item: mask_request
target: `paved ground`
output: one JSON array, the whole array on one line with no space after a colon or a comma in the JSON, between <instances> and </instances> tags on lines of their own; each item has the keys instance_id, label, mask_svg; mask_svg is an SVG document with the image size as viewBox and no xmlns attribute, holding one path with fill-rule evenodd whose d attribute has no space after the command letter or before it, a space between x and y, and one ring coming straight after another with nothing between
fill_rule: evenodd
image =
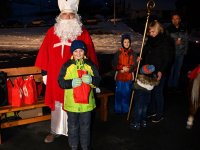
<instances>
[{"instance_id":1,"label":"paved ground","mask_svg":"<svg viewBox=\"0 0 200 150\"><path fill-rule=\"evenodd\" d=\"M125 115L116 115L113 111L113 107L114 101L113 97L110 98L109 105L109 118L107 122L100 122L99 117L98 111L95 115L92 130L92 144L93 150L199 150L200 148L199 142L200 128L199 129L200 123L200 115L198 112L194 127L190 130L185 128L187 116L188 104L187 100L184 93L168 93L166 97L166 110L165 119L161 122L157 124L149 123L147 127L137 131L131 129ZM50 123L48 120L44 122L36 123L22 126L5 129L2 130L3 142L4 142L0 147L1 150L39 150L43 149L49 150L53 150L57 149L62 150L67 150L69 149L67 141L67 137L64 136L58 137L54 143L46 144L42 141L48 132Z\"/></svg>"}]
</instances>

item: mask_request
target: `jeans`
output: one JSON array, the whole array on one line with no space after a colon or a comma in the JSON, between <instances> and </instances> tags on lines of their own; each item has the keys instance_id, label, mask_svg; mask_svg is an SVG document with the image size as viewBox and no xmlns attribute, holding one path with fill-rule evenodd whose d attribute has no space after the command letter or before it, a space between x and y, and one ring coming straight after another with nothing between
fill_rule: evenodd
<instances>
[{"instance_id":1,"label":"jeans","mask_svg":"<svg viewBox=\"0 0 200 150\"><path fill-rule=\"evenodd\" d=\"M151 97L151 92L143 90L135 90L134 101L134 111L132 123L137 124L143 123L142 122L142 121L146 121L147 115L147 110Z\"/></svg>"},{"instance_id":2,"label":"jeans","mask_svg":"<svg viewBox=\"0 0 200 150\"><path fill-rule=\"evenodd\" d=\"M91 111L89 112L78 113L72 112L67 112L68 116L68 137L69 145L73 148L77 147L78 149L79 141L80 139L80 144L83 150L89 150L90 142L90 134L91 116Z\"/></svg>"},{"instance_id":3,"label":"jeans","mask_svg":"<svg viewBox=\"0 0 200 150\"><path fill-rule=\"evenodd\" d=\"M168 83L168 87L173 87L177 88L179 83L179 79L182 66L184 57L184 55L176 55L175 60L172 66L170 75L169 76Z\"/></svg>"},{"instance_id":4,"label":"jeans","mask_svg":"<svg viewBox=\"0 0 200 150\"><path fill-rule=\"evenodd\" d=\"M133 81L128 81L124 82L120 81L116 81L115 99L115 112L118 113L127 113L129 109L130 99L132 91L132 87Z\"/></svg>"},{"instance_id":5,"label":"jeans","mask_svg":"<svg viewBox=\"0 0 200 150\"><path fill-rule=\"evenodd\" d=\"M159 85L154 87L154 88L151 92L151 99L148 111L149 111L150 114L154 114L155 113L158 117L162 117L163 116L164 108L164 88L166 79L167 78L163 76L160 81Z\"/></svg>"}]
</instances>

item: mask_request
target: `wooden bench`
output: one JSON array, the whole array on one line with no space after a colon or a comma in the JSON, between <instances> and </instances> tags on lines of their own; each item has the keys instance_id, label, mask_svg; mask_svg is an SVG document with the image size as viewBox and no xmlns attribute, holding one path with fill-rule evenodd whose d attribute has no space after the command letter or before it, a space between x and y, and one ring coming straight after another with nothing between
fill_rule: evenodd
<instances>
[{"instance_id":1,"label":"wooden bench","mask_svg":"<svg viewBox=\"0 0 200 150\"><path fill-rule=\"evenodd\" d=\"M0 144L2 143L1 134L1 129L6 128L22 125L33 123L41 121L49 120L51 118L50 114L48 115L37 116L29 118L22 119L8 122L2 122L2 116L7 113L21 111L34 109L39 108L46 107L46 105L44 103L44 98L42 97L40 97L37 103L32 105L25 105L18 107L13 107L9 105L0 107ZM30 67L26 67L10 68L0 69L0 71L3 71L7 73L7 77L11 79L12 80L17 77L20 76L24 77L25 78L29 75L34 75L34 78L36 82L42 82L42 78L41 71L39 68L32 66ZM108 115L108 104L109 96L113 96L114 94L114 92L107 90L104 89L101 91L102 92L97 94L97 97L100 101L99 112L100 110L100 120L103 121L107 121Z\"/></svg>"},{"instance_id":2,"label":"wooden bench","mask_svg":"<svg viewBox=\"0 0 200 150\"><path fill-rule=\"evenodd\" d=\"M4 114L12 112L16 112L21 111L35 109L45 107L47 106L44 103L44 98L42 97L41 96L38 100L38 102L32 105L23 105L19 107L13 107L9 105L0 107L0 144L2 144L1 131L1 129L11 127L28 124L37 122L42 121L48 120L51 118L50 114L38 116L36 116L29 118L22 119L6 122L2 122L2 118ZM21 75L24 79L25 78L29 75L34 75L35 81L38 82L42 82L42 78L41 71L39 68L35 67L31 66L33 67L28 67L10 68L0 69L0 71L3 71L7 73L7 77L11 79L12 80L17 77Z\"/></svg>"},{"instance_id":3,"label":"wooden bench","mask_svg":"<svg viewBox=\"0 0 200 150\"><path fill-rule=\"evenodd\" d=\"M102 89L101 92L102 93L97 93L97 97L100 101L100 105L99 109L100 113L100 120L105 122L106 120L107 122L108 114L108 101L110 96L114 96L114 92L109 90Z\"/></svg>"}]
</instances>

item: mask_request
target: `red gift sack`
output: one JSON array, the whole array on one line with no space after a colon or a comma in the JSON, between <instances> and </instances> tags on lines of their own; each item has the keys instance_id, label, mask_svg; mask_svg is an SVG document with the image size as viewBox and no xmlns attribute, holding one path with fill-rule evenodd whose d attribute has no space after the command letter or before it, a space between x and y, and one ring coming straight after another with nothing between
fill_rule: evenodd
<instances>
[{"instance_id":1,"label":"red gift sack","mask_svg":"<svg viewBox=\"0 0 200 150\"><path fill-rule=\"evenodd\" d=\"M17 107L21 106L23 103L23 92L22 88L23 86L23 82L24 82L22 77L17 77L14 81L14 85L12 89L12 95L11 102L12 106Z\"/></svg>"},{"instance_id":2,"label":"red gift sack","mask_svg":"<svg viewBox=\"0 0 200 150\"><path fill-rule=\"evenodd\" d=\"M80 86L73 88L73 91L75 103L86 104L88 104L89 95L90 91L90 85L87 84L83 82L82 83ZM78 77L80 78L83 76L81 75L87 74L87 71L83 70L78 70Z\"/></svg>"},{"instance_id":3,"label":"red gift sack","mask_svg":"<svg viewBox=\"0 0 200 150\"><path fill-rule=\"evenodd\" d=\"M42 82L40 83L36 83L37 93L38 97L42 95L43 87L43 83Z\"/></svg>"},{"instance_id":4,"label":"red gift sack","mask_svg":"<svg viewBox=\"0 0 200 150\"><path fill-rule=\"evenodd\" d=\"M34 78L34 77L35 76L31 75L27 77L28 78L24 80L23 89L23 96L24 104L29 104L27 105L33 104L37 102L37 93L36 84Z\"/></svg>"},{"instance_id":5,"label":"red gift sack","mask_svg":"<svg viewBox=\"0 0 200 150\"><path fill-rule=\"evenodd\" d=\"M11 105L12 103L12 91L13 85L10 79L7 79L7 84L8 98L8 104Z\"/></svg>"}]
</instances>

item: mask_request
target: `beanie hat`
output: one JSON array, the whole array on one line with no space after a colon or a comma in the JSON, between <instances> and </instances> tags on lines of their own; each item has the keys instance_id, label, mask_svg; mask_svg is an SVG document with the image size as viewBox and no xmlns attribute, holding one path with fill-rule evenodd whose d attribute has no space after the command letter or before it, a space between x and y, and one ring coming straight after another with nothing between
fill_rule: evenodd
<instances>
[{"instance_id":1,"label":"beanie hat","mask_svg":"<svg viewBox=\"0 0 200 150\"><path fill-rule=\"evenodd\" d=\"M84 50L85 54L87 53L87 49L83 41L79 40L74 40L71 45L70 52L73 53L73 51L74 51L79 48Z\"/></svg>"},{"instance_id":2,"label":"beanie hat","mask_svg":"<svg viewBox=\"0 0 200 150\"><path fill-rule=\"evenodd\" d=\"M78 10L79 0L58 0L58 6L62 14L63 13L68 12L77 14Z\"/></svg>"},{"instance_id":3,"label":"beanie hat","mask_svg":"<svg viewBox=\"0 0 200 150\"><path fill-rule=\"evenodd\" d=\"M154 65L150 65L146 64L148 65L143 65L140 70L140 73L143 74L150 74L154 72L155 70L155 66Z\"/></svg>"},{"instance_id":4,"label":"beanie hat","mask_svg":"<svg viewBox=\"0 0 200 150\"><path fill-rule=\"evenodd\" d=\"M121 44L123 48L125 48L123 43L124 41L124 39L128 39L130 43L130 47L131 45L131 38L129 34L123 34L121 38Z\"/></svg>"}]
</instances>

